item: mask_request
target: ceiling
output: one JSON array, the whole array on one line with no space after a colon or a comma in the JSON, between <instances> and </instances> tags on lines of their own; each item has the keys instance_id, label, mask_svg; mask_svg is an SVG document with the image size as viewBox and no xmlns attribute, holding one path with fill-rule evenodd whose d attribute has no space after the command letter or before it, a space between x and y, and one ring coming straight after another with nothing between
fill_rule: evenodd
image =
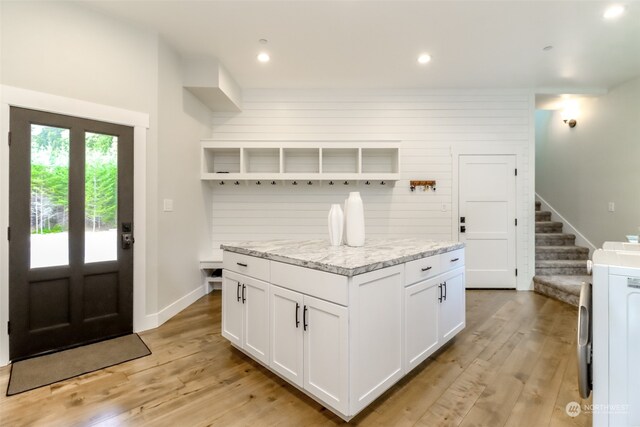
<instances>
[{"instance_id":1,"label":"ceiling","mask_svg":"<svg viewBox=\"0 0 640 427\"><path fill-rule=\"evenodd\" d=\"M589 1L526 1L522 0L430 1L303 1L206 1L98 1L84 0L83 4L101 12L157 32L185 57L214 57L220 60L242 88L534 88L543 93L599 92L640 75L640 1L626 1L626 14L614 21L605 21L601 15L611 2ZM262 49L270 52L271 62L260 64L255 58ZM417 55L427 51L433 58L426 66L417 64ZM268 39L267 45L259 44L259 39ZM548 45L554 46L552 50L542 51Z\"/></svg>"}]
</instances>

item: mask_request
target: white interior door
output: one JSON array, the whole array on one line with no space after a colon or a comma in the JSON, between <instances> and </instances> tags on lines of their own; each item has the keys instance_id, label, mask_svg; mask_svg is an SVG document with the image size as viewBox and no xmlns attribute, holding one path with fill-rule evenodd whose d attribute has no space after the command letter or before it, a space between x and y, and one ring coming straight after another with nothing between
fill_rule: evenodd
<instances>
[{"instance_id":1,"label":"white interior door","mask_svg":"<svg viewBox=\"0 0 640 427\"><path fill-rule=\"evenodd\" d=\"M459 160L459 241L466 243L466 288L516 288L516 179L515 168L516 160L514 155L460 155Z\"/></svg>"}]
</instances>

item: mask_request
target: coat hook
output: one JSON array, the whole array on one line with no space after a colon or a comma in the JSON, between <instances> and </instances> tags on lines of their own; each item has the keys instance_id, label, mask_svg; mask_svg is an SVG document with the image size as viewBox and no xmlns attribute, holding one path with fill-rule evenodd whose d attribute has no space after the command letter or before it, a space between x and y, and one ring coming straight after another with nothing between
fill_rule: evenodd
<instances>
[{"instance_id":1,"label":"coat hook","mask_svg":"<svg viewBox=\"0 0 640 427\"><path fill-rule=\"evenodd\" d=\"M329 185L334 185L334 183L335 182L331 181L330 180Z\"/></svg>"},{"instance_id":2,"label":"coat hook","mask_svg":"<svg viewBox=\"0 0 640 427\"><path fill-rule=\"evenodd\" d=\"M366 180L365 185L370 185L370 183L371 182L367 181Z\"/></svg>"},{"instance_id":3,"label":"coat hook","mask_svg":"<svg viewBox=\"0 0 640 427\"><path fill-rule=\"evenodd\" d=\"M348 181L344 181L344 185L349 185L349 182Z\"/></svg>"},{"instance_id":4,"label":"coat hook","mask_svg":"<svg viewBox=\"0 0 640 427\"><path fill-rule=\"evenodd\" d=\"M220 185L224 185L224 181L220 181L219 184Z\"/></svg>"},{"instance_id":5,"label":"coat hook","mask_svg":"<svg viewBox=\"0 0 640 427\"><path fill-rule=\"evenodd\" d=\"M261 183L262 182L258 181L257 180L256 185L261 185Z\"/></svg>"},{"instance_id":6,"label":"coat hook","mask_svg":"<svg viewBox=\"0 0 640 427\"><path fill-rule=\"evenodd\" d=\"M293 181L293 185L298 185L297 182L298 181Z\"/></svg>"},{"instance_id":7,"label":"coat hook","mask_svg":"<svg viewBox=\"0 0 640 427\"><path fill-rule=\"evenodd\" d=\"M307 185L313 185L311 181L308 181Z\"/></svg>"},{"instance_id":8,"label":"coat hook","mask_svg":"<svg viewBox=\"0 0 640 427\"><path fill-rule=\"evenodd\" d=\"M271 185L276 185L276 182L275 181L271 181Z\"/></svg>"},{"instance_id":9,"label":"coat hook","mask_svg":"<svg viewBox=\"0 0 640 427\"><path fill-rule=\"evenodd\" d=\"M239 181L235 181L234 184L235 185L239 185Z\"/></svg>"},{"instance_id":10,"label":"coat hook","mask_svg":"<svg viewBox=\"0 0 640 427\"><path fill-rule=\"evenodd\" d=\"M386 185L386 182L385 181L381 181L380 185Z\"/></svg>"}]
</instances>

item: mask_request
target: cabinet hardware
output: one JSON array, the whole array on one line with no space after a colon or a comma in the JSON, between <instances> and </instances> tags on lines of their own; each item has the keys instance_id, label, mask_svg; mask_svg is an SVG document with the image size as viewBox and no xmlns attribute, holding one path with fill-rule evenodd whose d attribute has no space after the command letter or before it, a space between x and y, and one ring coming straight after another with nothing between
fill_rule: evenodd
<instances>
[{"instance_id":1,"label":"cabinet hardware","mask_svg":"<svg viewBox=\"0 0 640 427\"><path fill-rule=\"evenodd\" d=\"M459 258L453 258L455 259L451 259L450 262L455 262L459 261Z\"/></svg>"},{"instance_id":2,"label":"cabinet hardware","mask_svg":"<svg viewBox=\"0 0 640 427\"><path fill-rule=\"evenodd\" d=\"M422 267L421 271L427 271L433 268L430 266L427 267L423 268Z\"/></svg>"},{"instance_id":3,"label":"cabinet hardware","mask_svg":"<svg viewBox=\"0 0 640 427\"><path fill-rule=\"evenodd\" d=\"M245 284L242 284L242 300L243 304L245 303L246 299L245 295L245 291L246 287Z\"/></svg>"},{"instance_id":4,"label":"cabinet hardware","mask_svg":"<svg viewBox=\"0 0 640 427\"><path fill-rule=\"evenodd\" d=\"M460 233L465 233L466 231L466 226L460 226Z\"/></svg>"},{"instance_id":5,"label":"cabinet hardware","mask_svg":"<svg viewBox=\"0 0 640 427\"><path fill-rule=\"evenodd\" d=\"M438 285L439 289L439 295L438 300L441 304L442 300L442 288L443 284L441 283Z\"/></svg>"},{"instance_id":6,"label":"cabinet hardware","mask_svg":"<svg viewBox=\"0 0 640 427\"><path fill-rule=\"evenodd\" d=\"M306 331L308 326L307 319L307 309L308 311L306 304L303 309L303 330Z\"/></svg>"},{"instance_id":7,"label":"cabinet hardware","mask_svg":"<svg viewBox=\"0 0 640 427\"><path fill-rule=\"evenodd\" d=\"M446 301L447 297L447 282L445 281L443 285L444 288L443 301Z\"/></svg>"},{"instance_id":8,"label":"cabinet hardware","mask_svg":"<svg viewBox=\"0 0 640 427\"><path fill-rule=\"evenodd\" d=\"M237 262L237 264L238 266L247 267L248 265L244 263Z\"/></svg>"},{"instance_id":9,"label":"cabinet hardware","mask_svg":"<svg viewBox=\"0 0 640 427\"><path fill-rule=\"evenodd\" d=\"M299 320L299 310L300 306L299 303L296 302L295 315L295 325L297 329L299 326L300 321Z\"/></svg>"},{"instance_id":10,"label":"cabinet hardware","mask_svg":"<svg viewBox=\"0 0 640 427\"><path fill-rule=\"evenodd\" d=\"M240 295L240 282L237 282L237 302L239 302L241 298Z\"/></svg>"}]
</instances>

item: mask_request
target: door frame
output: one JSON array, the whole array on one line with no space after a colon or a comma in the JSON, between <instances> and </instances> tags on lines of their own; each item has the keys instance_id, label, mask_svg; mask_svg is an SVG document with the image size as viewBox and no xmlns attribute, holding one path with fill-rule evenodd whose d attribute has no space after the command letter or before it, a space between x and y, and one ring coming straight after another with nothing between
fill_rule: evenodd
<instances>
[{"instance_id":1,"label":"door frame","mask_svg":"<svg viewBox=\"0 0 640 427\"><path fill-rule=\"evenodd\" d=\"M0 231L0 326L0 367L9 363L9 337L6 325L9 319L9 244L5 234L9 224L9 151L10 107L19 107L129 126L134 128L134 224L138 224L135 236L133 278L133 328L135 332L157 327L153 317L146 314L146 198L147 191L146 172L147 131L149 127L149 115L144 113L99 104L5 85L0 85Z\"/></svg>"},{"instance_id":2,"label":"door frame","mask_svg":"<svg viewBox=\"0 0 640 427\"><path fill-rule=\"evenodd\" d=\"M459 230L458 226L459 210L459 163L461 155L514 155L518 174L516 178L516 215L519 220L517 229L515 246L516 254L516 267L519 273L516 279L516 290L531 290L532 277L531 266L535 266L535 251L534 244L535 240L534 213L534 182L531 162L528 161L529 149L526 142L521 145L502 145L482 146L478 144L466 146L452 147L452 198L451 202L452 210L451 235L453 240L459 241Z\"/></svg>"}]
</instances>

